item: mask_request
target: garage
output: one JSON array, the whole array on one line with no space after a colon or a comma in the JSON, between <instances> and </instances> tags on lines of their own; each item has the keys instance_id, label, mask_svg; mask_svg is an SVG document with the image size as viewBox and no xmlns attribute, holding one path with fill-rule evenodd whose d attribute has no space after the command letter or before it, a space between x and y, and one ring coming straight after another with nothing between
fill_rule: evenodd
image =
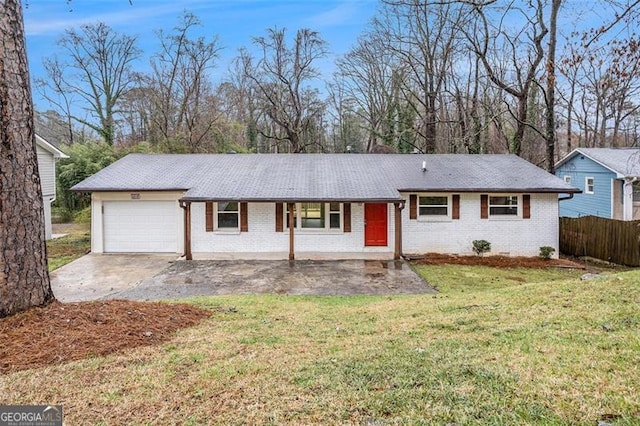
<instances>
[{"instance_id":1,"label":"garage","mask_svg":"<svg viewBox=\"0 0 640 426\"><path fill-rule=\"evenodd\" d=\"M102 202L103 212L103 232L104 244L103 251L107 253L175 253L179 251L178 244L178 220L180 211L177 201L149 201L137 200L135 201L106 201Z\"/></svg>"}]
</instances>

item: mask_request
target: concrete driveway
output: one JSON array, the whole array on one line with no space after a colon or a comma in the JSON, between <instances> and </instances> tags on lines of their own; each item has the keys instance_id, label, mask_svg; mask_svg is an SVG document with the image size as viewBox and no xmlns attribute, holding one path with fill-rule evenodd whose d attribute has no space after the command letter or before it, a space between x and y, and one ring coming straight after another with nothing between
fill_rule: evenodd
<instances>
[{"instance_id":1,"label":"concrete driveway","mask_svg":"<svg viewBox=\"0 0 640 426\"><path fill-rule=\"evenodd\" d=\"M374 295L435 293L434 289L423 280L403 261L360 260L316 261L301 260L292 262L271 260L255 261L238 260L220 261L192 261L176 260L176 255L109 255L89 254L51 273L52 289L58 300L65 302L121 298L135 300L147 300L170 299L197 296L235 294L345 295L368 294Z\"/></svg>"},{"instance_id":2,"label":"concrete driveway","mask_svg":"<svg viewBox=\"0 0 640 426\"><path fill-rule=\"evenodd\" d=\"M365 294L378 295L432 293L436 292L403 261L357 260L323 261L314 261L300 260L292 262L286 261L181 261L172 262L168 268L137 286L114 295L113 297L142 300L170 299L196 296L234 294L280 294L303 295L348 295Z\"/></svg>"},{"instance_id":3,"label":"concrete driveway","mask_svg":"<svg viewBox=\"0 0 640 426\"><path fill-rule=\"evenodd\" d=\"M177 256L160 254L156 255L140 255L126 254L110 255L88 254L50 273L51 283L53 292L57 299L64 302L94 300L112 297L123 291L133 288L144 280L152 277L169 266L171 261L176 260Z\"/></svg>"}]
</instances>

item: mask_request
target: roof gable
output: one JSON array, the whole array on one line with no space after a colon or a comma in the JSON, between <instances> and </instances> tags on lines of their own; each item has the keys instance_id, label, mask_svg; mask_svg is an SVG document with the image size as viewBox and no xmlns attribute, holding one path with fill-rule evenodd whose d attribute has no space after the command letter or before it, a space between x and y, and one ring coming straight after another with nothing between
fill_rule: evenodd
<instances>
[{"instance_id":1,"label":"roof gable","mask_svg":"<svg viewBox=\"0 0 640 426\"><path fill-rule=\"evenodd\" d=\"M618 178L631 177L640 177L640 149L636 148L577 148L562 159L556 164L556 168L560 167L579 155L583 155L598 164L606 168L616 174Z\"/></svg>"},{"instance_id":2,"label":"roof gable","mask_svg":"<svg viewBox=\"0 0 640 426\"><path fill-rule=\"evenodd\" d=\"M69 157L57 148L43 138L36 134L36 144L45 150L51 153L54 157L55 158L69 158Z\"/></svg>"},{"instance_id":3,"label":"roof gable","mask_svg":"<svg viewBox=\"0 0 640 426\"><path fill-rule=\"evenodd\" d=\"M73 187L77 191L116 191L185 190L185 200L304 201L401 201L400 192L434 192L438 191L465 192L541 192L564 193L578 191L555 176L514 155L475 155L453 154L433 155L393 154L130 154Z\"/></svg>"}]
</instances>

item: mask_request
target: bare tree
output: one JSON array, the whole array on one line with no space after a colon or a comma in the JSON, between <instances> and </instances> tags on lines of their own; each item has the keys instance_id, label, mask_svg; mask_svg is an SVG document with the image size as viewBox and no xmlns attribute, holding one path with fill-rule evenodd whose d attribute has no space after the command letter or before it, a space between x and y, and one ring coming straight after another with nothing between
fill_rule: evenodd
<instances>
[{"instance_id":1,"label":"bare tree","mask_svg":"<svg viewBox=\"0 0 640 426\"><path fill-rule=\"evenodd\" d=\"M515 120L515 131L510 141L509 152L520 155L525 131L528 127L539 133L539 130L527 123L530 90L537 82L540 70L540 66L545 56L543 41L548 33L543 14L544 10L542 0L531 0L528 8L522 9L510 4L503 10L502 16L489 18L487 5L475 5L473 10L477 20L477 25L464 28L472 49L480 59L491 82L514 98L516 105L516 111L508 110ZM524 19L526 24L514 32L507 31L504 24L514 12ZM499 71L496 59L510 58L508 70ZM491 13L498 13L498 9L492 9Z\"/></svg>"},{"instance_id":2,"label":"bare tree","mask_svg":"<svg viewBox=\"0 0 640 426\"><path fill-rule=\"evenodd\" d=\"M387 48L385 37L375 32L359 37L357 44L343 57L337 61L338 70L335 76L336 84L340 85L345 97L350 100L352 112L360 117L366 125L367 135L366 151L371 152L379 145L384 143L385 136L390 134L389 119L393 119L394 101L394 96L398 91L402 72L398 70L399 66Z\"/></svg>"},{"instance_id":3,"label":"bare tree","mask_svg":"<svg viewBox=\"0 0 640 426\"><path fill-rule=\"evenodd\" d=\"M57 58L44 59L43 65L49 78L45 79L39 78L35 80L36 87L47 101L50 102L60 115L64 118L64 122L66 126L66 139L68 144L72 144L75 142L74 133L73 104L73 99L74 93L66 90L66 84L62 73L63 69Z\"/></svg>"},{"instance_id":4,"label":"bare tree","mask_svg":"<svg viewBox=\"0 0 640 426\"><path fill-rule=\"evenodd\" d=\"M405 99L414 111L418 120L415 131L420 141L420 150L431 154L436 151L438 143L438 123L445 120L438 114L444 110L444 98L448 82L453 72L457 47L462 45L461 40L464 36L460 29L465 26L464 22L469 10L463 3L416 0L384 0L386 7L382 16L377 20L375 25L380 33L385 35L389 42L388 49L403 66L406 76L403 80L402 88Z\"/></svg>"},{"instance_id":5,"label":"bare tree","mask_svg":"<svg viewBox=\"0 0 640 426\"><path fill-rule=\"evenodd\" d=\"M331 151L339 153L346 152L367 152L366 139L366 134L368 126L358 113L359 109L354 99L349 96L344 83L338 76L334 76L334 80L328 87L330 104L329 115L332 119L329 136L331 143Z\"/></svg>"},{"instance_id":6,"label":"bare tree","mask_svg":"<svg viewBox=\"0 0 640 426\"><path fill-rule=\"evenodd\" d=\"M574 117L579 125L582 137L579 143L585 146L595 146L604 147L626 145L627 135L621 135L621 129L626 128L635 129L634 121L640 106L636 96L640 93L640 40L634 33L628 38L613 38L600 45L589 43L600 29L593 29L582 33L573 33L563 58L560 62L561 72L566 82L568 94L565 98L567 115L567 132L573 141L573 133L572 127Z\"/></svg>"},{"instance_id":7,"label":"bare tree","mask_svg":"<svg viewBox=\"0 0 640 426\"><path fill-rule=\"evenodd\" d=\"M22 10L19 0L0 1L0 45L4 47L0 60L0 318L34 306L46 304L54 300L50 285L44 236L44 223L43 202L36 155L33 110L25 43Z\"/></svg>"},{"instance_id":8,"label":"bare tree","mask_svg":"<svg viewBox=\"0 0 640 426\"><path fill-rule=\"evenodd\" d=\"M209 40L203 37L191 38L189 33L201 23L197 16L189 12L185 12L179 23L170 34L165 34L162 30L156 31L161 45L161 50L151 58L152 73L144 79L152 100L151 121L153 125L153 131L163 140L172 139L184 144L190 152L206 151L212 148L214 138L212 134L217 115L209 73L214 66L220 50L216 36Z\"/></svg>"},{"instance_id":9,"label":"bare tree","mask_svg":"<svg viewBox=\"0 0 640 426\"><path fill-rule=\"evenodd\" d=\"M75 120L93 129L109 144L113 145L116 132L116 117L119 113L118 105L121 99L133 85L131 69L132 62L140 56L140 51L136 46L136 38L116 32L103 22L81 26L80 30L68 29L58 42L64 56L69 62L63 62L60 57L54 56L45 61L45 68L49 76L48 80L39 82L39 86L47 85L56 98L52 95L47 95L47 91L43 91L48 100L58 107L62 106L63 111ZM81 107L95 120L91 120L74 113L70 102L79 102Z\"/></svg>"},{"instance_id":10,"label":"bare tree","mask_svg":"<svg viewBox=\"0 0 640 426\"><path fill-rule=\"evenodd\" d=\"M565 46L565 51L562 56L561 60L557 64L557 68L558 72L568 84L568 89L559 91L561 99L565 106L566 110L565 114L566 122L566 149L564 154L571 152L574 145L574 134L573 130L574 110L574 102L576 98L578 89L577 84L577 77L579 73L579 69L578 65L581 61L582 56L573 45L570 43Z\"/></svg>"},{"instance_id":11,"label":"bare tree","mask_svg":"<svg viewBox=\"0 0 640 426\"><path fill-rule=\"evenodd\" d=\"M286 29L267 29L267 37L257 37L253 39L254 44L261 50L260 56L257 60L246 49L242 49L238 58L245 76L254 85L259 102L258 106L275 126L261 126L258 130L261 135L277 142L287 142L289 152L304 152L310 146L319 142L305 137L319 120L325 106L318 96L318 91L309 86L320 76L314 64L327 55L326 43L317 32L306 29L298 30L290 48L287 44Z\"/></svg>"}]
</instances>

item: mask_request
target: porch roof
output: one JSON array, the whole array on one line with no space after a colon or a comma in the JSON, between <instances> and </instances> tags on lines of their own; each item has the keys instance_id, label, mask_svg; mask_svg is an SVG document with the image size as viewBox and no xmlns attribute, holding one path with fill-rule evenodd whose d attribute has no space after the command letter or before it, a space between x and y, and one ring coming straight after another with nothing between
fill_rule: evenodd
<instances>
[{"instance_id":1,"label":"porch roof","mask_svg":"<svg viewBox=\"0 0 640 426\"><path fill-rule=\"evenodd\" d=\"M451 154L429 155L399 154L130 154L76 185L71 189L84 192L123 191L154 191L185 190L183 199L189 201L276 201L280 202L311 201L393 202L402 200L400 192L526 192L569 193L579 191L558 178L514 155L467 155Z\"/></svg>"}]
</instances>

